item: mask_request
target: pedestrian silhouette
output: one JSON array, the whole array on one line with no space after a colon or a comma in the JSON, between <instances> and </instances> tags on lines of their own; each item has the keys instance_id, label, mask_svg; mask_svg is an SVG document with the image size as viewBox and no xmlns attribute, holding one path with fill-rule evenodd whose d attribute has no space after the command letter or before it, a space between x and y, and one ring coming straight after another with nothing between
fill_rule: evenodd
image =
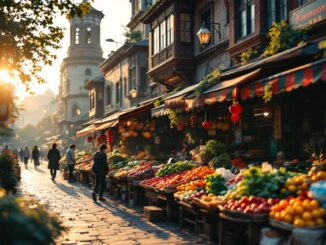
<instances>
[{"instance_id":1,"label":"pedestrian silhouette","mask_svg":"<svg viewBox=\"0 0 326 245\"><path fill-rule=\"evenodd\" d=\"M57 144L53 142L52 147L49 151L47 155L48 161L49 161L48 165L48 169L50 169L50 172L52 181L55 181L57 170L59 170L60 169L59 162L61 158L59 150L57 148Z\"/></svg>"}]
</instances>

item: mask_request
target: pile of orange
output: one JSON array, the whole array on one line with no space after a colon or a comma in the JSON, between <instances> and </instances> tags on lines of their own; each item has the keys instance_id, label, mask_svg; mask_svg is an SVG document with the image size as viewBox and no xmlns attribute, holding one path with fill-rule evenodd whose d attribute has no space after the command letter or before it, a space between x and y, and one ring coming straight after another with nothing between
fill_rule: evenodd
<instances>
[{"instance_id":1,"label":"pile of orange","mask_svg":"<svg viewBox=\"0 0 326 245\"><path fill-rule=\"evenodd\" d=\"M326 171L320 171L316 173L314 172L310 172L309 174L309 178L312 184L313 183L321 180L325 180L326 182Z\"/></svg>"},{"instance_id":2,"label":"pile of orange","mask_svg":"<svg viewBox=\"0 0 326 245\"><path fill-rule=\"evenodd\" d=\"M192 181L188 183L180 185L177 187L177 191L187 191L196 190L197 187L205 187L206 184L204 180L202 179L200 180Z\"/></svg>"},{"instance_id":3,"label":"pile of orange","mask_svg":"<svg viewBox=\"0 0 326 245\"><path fill-rule=\"evenodd\" d=\"M270 217L275 219L281 221L292 224L298 227L311 227L316 226L325 225L325 221L326 209L322 208L319 204L317 200L314 200L303 196L299 196L299 197L286 200L282 200L271 208Z\"/></svg>"},{"instance_id":4,"label":"pile of orange","mask_svg":"<svg viewBox=\"0 0 326 245\"><path fill-rule=\"evenodd\" d=\"M283 189L282 188L282 192L289 191L296 194L297 195L301 195L306 191L309 189L309 180L307 175L305 174L301 174L288 179L287 179L286 183Z\"/></svg>"},{"instance_id":5,"label":"pile of orange","mask_svg":"<svg viewBox=\"0 0 326 245\"><path fill-rule=\"evenodd\" d=\"M215 171L214 169L210 168L207 166L201 166L187 171L182 175L182 179L181 182L186 183L184 182L188 182L192 180L206 177L206 176L214 173Z\"/></svg>"}]
</instances>

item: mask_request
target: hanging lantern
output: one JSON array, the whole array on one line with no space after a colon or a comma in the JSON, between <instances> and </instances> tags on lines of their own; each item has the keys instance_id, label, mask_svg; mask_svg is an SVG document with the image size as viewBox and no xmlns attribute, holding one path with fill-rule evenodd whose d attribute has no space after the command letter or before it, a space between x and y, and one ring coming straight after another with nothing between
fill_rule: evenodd
<instances>
[{"instance_id":1,"label":"hanging lantern","mask_svg":"<svg viewBox=\"0 0 326 245\"><path fill-rule=\"evenodd\" d=\"M229 110L231 113L232 114L239 115L242 111L242 106L237 103L239 102L234 101L232 105L229 106Z\"/></svg>"},{"instance_id":2,"label":"hanging lantern","mask_svg":"<svg viewBox=\"0 0 326 245\"><path fill-rule=\"evenodd\" d=\"M11 118L9 121L9 122L10 125L14 125L16 121L16 119L15 118Z\"/></svg>"},{"instance_id":3,"label":"hanging lantern","mask_svg":"<svg viewBox=\"0 0 326 245\"><path fill-rule=\"evenodd\" d=\"M113 134L111 130L108 130L106 136L107 134L107 144L111 145L113 141Z\"/></svg>"},{"instance_id":4,"label":"hanging lantern","mask_svg":"<svg viewBox=\"0 0 326 245\"><path fill-rule=\"evenodd\" d=\"M98 145L105 144L107 143L107 138L105 134L100 134L102 135L99 135L96 139Z\"/></svg>"},{"instance_id":5,"label":"hanging lantern","mask_svg":"<svg viewBox=\"0 0 326 245\"><path fill-rule=\"evenodd\" d=\"M238 114L232 114L231 117L231 121L235 124L238 122L240 118Z\"/></svg>"},{"instance_id":6,"label":"hanging lantern","mask_svg":"<svg viewBox=\"0 0 326 245\"><path fill-rule=\"evenodd\" d=\"M88 136L87 138L87 142L90 143L93 141L93 137L92 136Z\"/></svg>"},{"instance_id":7,"label":"hanging lantern","mask_svg":"<svg viewBox=\"0 0 326 245\"><path fill-rule=\"evenodd\" d=\"M202 123L202 127L205 129L209 129L210 127L210 122L206 120Z\"/></svg>"},{"instance_id":8,"label":"hanging lantern","mask_svg":"<svg viewBox=\"0 0 326 245\"><path fill-rule=\"evenodd\" d=\"M182 131L184 127L183 121L181 120L179 120L177 125L177 129L178 131Z\"/></svg>"}]
</instances>

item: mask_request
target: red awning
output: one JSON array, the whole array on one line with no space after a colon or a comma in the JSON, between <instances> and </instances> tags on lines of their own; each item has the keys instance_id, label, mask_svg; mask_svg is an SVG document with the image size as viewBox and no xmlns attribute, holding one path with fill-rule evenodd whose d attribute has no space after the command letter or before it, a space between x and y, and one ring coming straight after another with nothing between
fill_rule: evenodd
<instances>
[{"instance_id":1,"label":"red awning","mask_svg":"<svg viewBox=\"0 0 326 245\"><path fill-rule=\"evenodd\" d=\"M326 81L326 58L304 65L269 77L256 82L247 84L241 87L240 86L241 94L241 98L244 100L248 98L252 98L256 96L261 97L264 93L264 87L270 91L274 94L278 94L284 92L289 92L300 87L305 87L318 81Z\"/></svg>"},{"instance_id":2,"label":"red awning","mask_svg":"<svg viewBox=\"0 0 326 245\"><path fill-rule=\"evenodd\" d=\"M77 138L86 136L92 134L94 131L94 125L91 125L77 132L76 135Z\"/></svg>"},{"instance_id":3,"label":"red awning","mask_svg":"<svg viewBox=\"0 0 326 245\"><path fill-rule=\"evenodd\" d=\"M227 99L231 99L232 90L236 87L252 79L253 79L259 75L261 71L261 69L257 69L247 74L228 80L222 81L217 84L203 93L200 97L201 98L196 98L194 94L192 94L185 98L185 101L187 104L188 109L191 109L195 107L202 106L206 104L212 104L217 102L221 102Z\"/></svg>"}]
</instances>

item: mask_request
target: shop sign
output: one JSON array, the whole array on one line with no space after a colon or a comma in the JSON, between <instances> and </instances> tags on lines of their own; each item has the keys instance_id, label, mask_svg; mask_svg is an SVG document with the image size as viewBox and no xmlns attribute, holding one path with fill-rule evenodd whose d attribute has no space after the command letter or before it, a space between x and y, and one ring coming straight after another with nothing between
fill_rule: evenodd
<instances>
[{"instance_id":1,"label":"shop sign","mask_svg":"<svg viewBox=\"0 0 326 245\"><path fill-rule=\"evenodd\" d=\"M281 139L282 135L281 130L281 112L280 107L279 105L275 105L274 108L274 139L278 140Z\"/></svg>"},{"instance_id":2,"label":"shop sign","mask_svg":"<svg viewBox=\"0 0 326 245\"><path fill-rule=\"evenodd\" d=\"M326 19L326 4L325 0L315 0L304 5L290 12L290 23L293 29L301 29L313 25Z\"/></svg>"}]
</instances>

